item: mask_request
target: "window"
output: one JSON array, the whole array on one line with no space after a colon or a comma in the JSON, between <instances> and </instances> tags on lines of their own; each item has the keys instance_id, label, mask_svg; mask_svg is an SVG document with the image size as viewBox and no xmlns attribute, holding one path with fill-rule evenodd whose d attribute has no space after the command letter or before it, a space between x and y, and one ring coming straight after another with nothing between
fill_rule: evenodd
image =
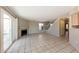
<instances>
[{"instance_id":1,"label":"window","mask_svg":"<svg viewBox=\"0 0 79 59\"><path fill-rule=\"evenodd\" d=\"M54 25L52 24L51 22L50 26Z\"/></svg>"},{"instance_id":2,"label":"window","mask_svg":"<svg viewBox=\"0 0 79 59\"><path fill-rule=\"evenodd\" d=\"M43 23L39 23L39 30L42 30L43 28Z\"/></svg>"}]
</instances>

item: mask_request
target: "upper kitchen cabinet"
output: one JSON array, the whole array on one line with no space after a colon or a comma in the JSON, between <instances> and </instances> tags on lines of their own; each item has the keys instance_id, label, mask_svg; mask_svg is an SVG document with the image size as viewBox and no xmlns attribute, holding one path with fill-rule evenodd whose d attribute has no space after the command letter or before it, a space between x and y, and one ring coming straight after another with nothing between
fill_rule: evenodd
<instances>
[{"instance_id":1,"label":"upper kitchen cabinet","mask_svg":"<svg viewBox=\"0 0 79 59\"><path fill-rule=\"evenodd\" d=\"M75 13L71 15L71 19L72 27L77 28L79 28L79 13Z\"/></svg>"}]
</instances>

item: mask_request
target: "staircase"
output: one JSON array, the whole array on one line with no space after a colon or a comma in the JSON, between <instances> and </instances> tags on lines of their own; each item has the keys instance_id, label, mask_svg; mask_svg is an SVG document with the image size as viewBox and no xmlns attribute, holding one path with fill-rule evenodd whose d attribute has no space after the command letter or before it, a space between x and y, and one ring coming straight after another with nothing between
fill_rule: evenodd
<instances>
[{"instance_id":1,"label":"staircase","mask_svg":"<svg viewBox=\"0 0 79 59\"><path fill-rule=\"evenodd\" d=\"M48 30L51 26L51 23L53 26L53 24L56 20L51 21L53 22L46 22L44 25L44 30Z\"/></svg>"}]
</instances>

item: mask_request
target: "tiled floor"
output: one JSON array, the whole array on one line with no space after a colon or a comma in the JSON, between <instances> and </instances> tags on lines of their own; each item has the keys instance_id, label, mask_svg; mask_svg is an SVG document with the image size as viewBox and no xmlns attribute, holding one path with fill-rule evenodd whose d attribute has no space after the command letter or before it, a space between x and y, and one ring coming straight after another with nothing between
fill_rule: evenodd
<instances>
[{"instance_id":1,"label":"tiled floor","mask_svg":"<svg viewBox=\"0 0 79 59\"><path fill-rule=\"evenodd\" d=\"M40 33L38 34L34 34L26 36L23 37L16 41L12 46L7 52L10 53L77 53L78 51L70 45L67 38L62 37L58 37L45 33Z\"/></svg>"}]
</instances>

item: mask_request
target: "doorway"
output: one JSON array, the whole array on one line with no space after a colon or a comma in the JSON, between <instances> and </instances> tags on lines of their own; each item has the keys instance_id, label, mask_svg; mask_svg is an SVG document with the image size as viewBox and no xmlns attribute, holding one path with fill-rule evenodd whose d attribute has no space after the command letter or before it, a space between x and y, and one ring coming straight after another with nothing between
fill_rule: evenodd
<instances>
[{"instance_id":1,"label":"doorway","mask_svg":"<svg viewBox=\"0 0 79 59\"><path fill-rule=\"evenodd\" d=\"M64 18L60 19L60 26L59 24L60 32L60 36L64 37L68 39L69 39L69 18Z\"/></svg>"},{"instance_id":2,"label":"doorway","mask_svg":"<svg viewBox=\"0 0 79 59\"><path fill-rule=\"evenodd\" d=\"M69 38L69 19L67 17L65 20L65 30L64 28L65 32L65 37Z\"/></svg>"}]
</instances>

